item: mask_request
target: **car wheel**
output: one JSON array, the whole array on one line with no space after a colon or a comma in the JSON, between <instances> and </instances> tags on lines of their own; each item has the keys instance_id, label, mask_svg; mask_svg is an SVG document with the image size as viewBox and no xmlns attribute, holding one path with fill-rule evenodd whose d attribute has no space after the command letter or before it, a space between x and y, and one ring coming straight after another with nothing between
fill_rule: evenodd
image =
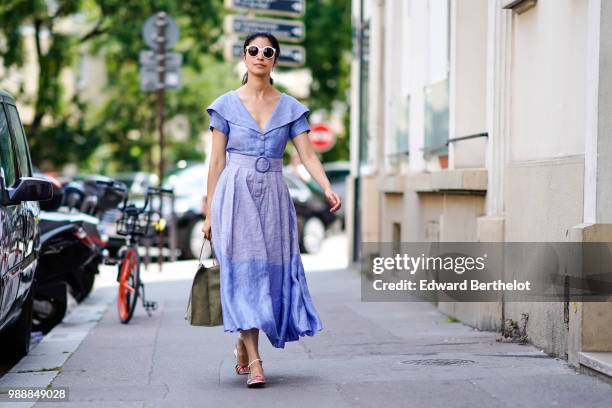
<instances>
[{"instance_id":1,"label":"car wheel","mask_svg":"<svg viewBox=\"0 0 612 408\"><path fill-rule=\"evenodd\" d=\"M2 353L0 353L0 362L12 364L17 362L22 358L27 355L30 349L30 344L32 324L33 300L33 296L34 288L32 287L24 304L20 315L16 323L7 330L0 334L0 349L2 349Z\"/></svg>"},{"instance_id":2,"label":"car wheel","mask_svg":"<svg viewBox=\"0 0 612 408\"><path fill-rule=\"evenodd\" d=\"M303 248L305 252L310 254L317 253L320 249L323 241L325 237L325 226L321 219L315 216L314 216L307 219L304 224L302 234L302 238Z\"/></svg>"}]
</instances>

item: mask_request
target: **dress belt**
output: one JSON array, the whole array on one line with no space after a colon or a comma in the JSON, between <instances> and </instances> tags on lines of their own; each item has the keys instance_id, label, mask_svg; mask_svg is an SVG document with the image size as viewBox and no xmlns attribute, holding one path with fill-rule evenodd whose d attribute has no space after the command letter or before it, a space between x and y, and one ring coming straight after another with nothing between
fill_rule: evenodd
<instances>
[{"instance_id":1,"label":"dress belt","mask_svg":"<svg viewBox=\"0 0 612 408\"><path fill-rule=\"evenodd\" d=\"M276 158L261 156L256 156L237 153L232 151L228 151L227 165L237 165L241 167L252 168L259 172L264 173L270 171L282 171L283 165L283 158Z\"/></svg>"}]
</instances>

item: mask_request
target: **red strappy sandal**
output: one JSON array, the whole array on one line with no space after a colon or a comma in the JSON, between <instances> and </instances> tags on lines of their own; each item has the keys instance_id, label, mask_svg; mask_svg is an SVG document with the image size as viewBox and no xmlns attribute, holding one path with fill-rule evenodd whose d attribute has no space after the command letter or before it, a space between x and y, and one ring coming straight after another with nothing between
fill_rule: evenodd
<instances>
[{"instance_id":1,"label":"red strappy sandal","mask_svg":"<svg viewBox=\"0 0 612 408\"><path fill-rule=\"evenodd\" d=\"M259 374L255 375L251 375L250 371L250 367L254 362L259 361L262 365L263 368L263 362L262 360L258 358L259 359L255 359L248 364L249 371L247 381L247 385L249 388L260 387L265 385L266 381L264 376Z\"/></svg>"}]
</instances>

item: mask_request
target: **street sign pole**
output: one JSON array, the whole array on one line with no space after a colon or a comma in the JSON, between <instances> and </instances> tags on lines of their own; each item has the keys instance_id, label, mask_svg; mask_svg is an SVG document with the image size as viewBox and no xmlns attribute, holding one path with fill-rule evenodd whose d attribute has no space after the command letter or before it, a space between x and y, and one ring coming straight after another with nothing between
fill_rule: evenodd
<instances>
[{"instance_id":1,"label":"street sign pole","mask_svg":"<svg viewBox=\"0 0 612 408\"><path fill-rule=\"evenodd\" d=\"M164 156L163 152L164 148L164 132L163 127L164 121L165 99L165 45L165 33L166 21L164 11L157 14L157 29L158 27L157 46L158 86L157 92L158 108L157 112L158 120L159 144L160 151L159 166L159 179L160 187L163 183L164 171Z\"/></svg>"},{"instance_id":2,"label":"street sign pole","mask_svg":"<svg viewBox=\"0 0 612 408\"><path fill-rule=\"evenodd\" d=\"M164 150L165 146L164 124L165 116L165 89L181 89L181 73L180 69L183 59L181 53L171 52L172 48L179 38L179 28L175 20L164 12L158 12L147 19L142 28L142 33L144 41L151 50L141 50L139 54L140 72L140 88L145 92L157 92L157 110L156 115L159 137L159 186L163 186L166 163ZM174 203L172 199L171 208L171 215L172 219L169 233L171 260L176 261L176 221L174 211ZM162 269L162 254L164 243L164 237L162 233L165 229L165 219L163 215L163 194L159 194L159 213L164 224L159 232L158 249L159 249L158 260L160 273ZM147 245L147 257L149 246Z\"/></svg>"},{"instance_id":3,"label":"street sign pole","mask_svg":"<svg viewBox=\"0 0 612 408\"><path fill-rule=\"evenodd\" d=\"M165 39L167 21L165 12L159 12L157 15L156 26L157 24L157 44L158 50L157 54L158 62L158 86L157 93L158 105L157 114L158 118L159 146L159 186L163 187L164 169L165 165L164 158L164 132L165 90L165 51L166 37ZM163 258L162 254L163 246L163 235L161 227L159 231L158 248L158 259L159 271L162 272L162 264ZM163 195L159 194L159 210L160 218L163 218Z\"/></svg>"}]
</instances>

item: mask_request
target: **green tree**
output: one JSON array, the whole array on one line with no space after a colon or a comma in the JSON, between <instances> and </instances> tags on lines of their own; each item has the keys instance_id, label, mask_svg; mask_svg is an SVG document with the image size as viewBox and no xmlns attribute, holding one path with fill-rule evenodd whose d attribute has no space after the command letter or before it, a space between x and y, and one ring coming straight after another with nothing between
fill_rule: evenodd
<instances>
[{"instance_id":1,"label":"green tree","mask_svg":"<svg viewBox=\"0 0 612 408\"><path fill-rule=\"evenodd\" d=\"M95 31L88 32L82 35L72 35L58 30L59 21L78 12L83 4L79 0L59 0L52 2L41 0L4 0L0 6L0 38L4 38L4 46L0 47L0 58L5 72L15 69L23 68L26 56L23 32L31 30L38 67L38 73L36 78L21 77L16 96L19 101L33 107L33 116L31 122L24 124L28 135L34 163L42 164L48 159L56 163L66 163L92 151L99 142L94 135L89 133L82 118L82 111L85 107L77 96L69 101L65 96L59 79L63 69L73 64L76 47L97 35ZM25 81L36 81L36 93L31 100L24 98Z\"/></svg>"},{"instance_id":2,"label":"green tree","mask_svg":"<svg viewBox=\"0 0 612 408\"><path fill-rule=\"evenodd\" d=\"M84 170L107 172L142 169L154 170L157 139L155 115L155 95L139 90L138 52L146 47L141 36L141 28L146 18L158 11L165 11L177 21L182 34L173 51L183 53L183 89L166 93L166 122L182 115L188 124L187 135L179 141L169 131L165 156L168 165L179 159L202 160L198 137L209 123L203 109L215 97L225 90L239 86L239 79L231 73L233 62L224 62L221 50L215 47L222 33L223 0L155 0L147 2L131 0L5 0L0 5L0 57L5 70L22 68L25 60L23 28L31 27L35 44L38 73L35 79L37 92L29 101L24 93L26 77L18 86L17 99L34 109L33 118L26 126L35 163L45 170L59 167L67 163L76 163ZM334 101L345 102L349 84L351 36L350 17L350 1L346 0L307 1L305 20L307 36L304 46L307 50L306 67L311 70L314 80L308 104L314 109L331 109ZM60 80L63 69L71 68L76 71L80 53L103 56L107 70L108 83L94 103L86 104L78 93L68 98ZM334 149L323 156L325 160L348 158L348 137L340 137ZM62 30L62 23L71 18L81 31Z\"/></svg>"},{"instance_id":3,"label":"green tree","mask_svg":"<svg viewBox=\"0 0 612 408\"><path fill-rule=\"evenodd\" d=\"M156 93L143 93L139 88L137 60L130 63L124 62L121 75L117 77L113 86L109 88L104 105L97 114L96 131L106 143L93 155L88 166L97 172L110 173L121 170L145 170L157 173L157 157L153 153L157 153L158 137L156 115ZM200 143L199 137L208 125L208 117L204 109L214 98L229 88L238 86L238 78L234 75L227 75L231 68L230 64L219 62L209 55L203 53L196 63L204 67L201 72L188 63L182 70L184 85L181 90L166 92L166 123L176 117L183 116L188 124L187 138L176 141L176 135L169 131L165 131L165 160L168 168L178 160L205 160L201 152L197 147Z\"/></svg>"},{"instance_id":4,"label":"green tree","mask_svg":"<svg viewBox=\"0 0 612 408\"><path fill-rule=\"evenodd\" d=\"M228 65L223 63L220 51L213 48L222 32L222 0L197 0L189 1L161 0L149 2L112 0L107 0L89 8L89 14L101 21L98 25L105 31L93 40L92 51L105 56L109 84L105 93L103 106L94 116L93 128L106 144L94 154L89 162L89 166L92 170L109 173L119 170L145 170L155 172L158 159L158 139L156 115L156 94L141 91L139 87L139 70L138 55L140 50L148 48L142 39L141 28L148 17L159 11L164 11L175 19L180 29L180 39L171 51L183 53L182 80L183 86L179 91L166 91L165 104L165 123L179 116L186 118L188 125L186 138L177 143L173 132L166 132L164 157L168 167L178 159L203 160L197 148L199 136L207 124L203 112L206 101L226 87L233 86Z\"/></svg>"},{"instance_id":5,"label":"green tree","mask_svg":"<svg viewBox=\"0 0 612 408\"><path fill-rule=\"evenodd\" d=\"M306 37L304 44L306 51L306 66L310 69L313 79L310 96L307 102L311 106L329 111L333 108L333 102L348 103L350 85L351 51L352 47L351 24L351 0L321 0L319 1L307 1L305 20ZM333 149L321 155L324 161L349 160L349 125L350 109L346 109L344 121L345 127L345 134L339 136Z\"/></svg>"},{"instance_id":6,"label":"green tree","mask_svg":"<svg viewBox=\"0 0 612 408\"><path fill-rule=\"evenodd\" d=\"M45 170L71 162L104 168L121 167L121 163L127 163L129 168L140 167L149 156L153 142L155 104L152 95L138 90L138 52L146 47L141 36L141 27L146 18L158 11L165 11L175 18L181 30L181 38L174 50L184 53L184 87L180 92L168 92L167 120L180 113L189 117L190 126L188 144L193 143L203 126L202 105L207 98L205 92L210 90L210 83L198 88L202 83L199 77L212 67L221 64L221 52L211 48L221 34L223 0L194 0L190 1L158 0L149 2L117 0L57 0L52 2L45 0L7 0L0 5L0 38L4 38L4 46L0 46L0 56L4 69L23 68L25 54L23 28L32 27L39 73L35 80L37 92L31 101L25 98L25 83L19 84L16 96L21 102L34 107L33 119L26 126L31 145L33 160ZM60 79L62 70L75 64L77 53L83 51L103 55L106 60L109 81L106 91L100 96L104 101L101 111L90 114L89 107L81 99L78 93L72 98L66 98ZM102 167L87 159L102 143L109 144L105 150L112 159ZM61 19L76 18L73 22L88 27L86 32L77 34L59 29ZM194 154L193 146L181 147L182 151ZM222 86L227 84L217 78L216 84ZM212 54L214 59L203 58L208 53ZM23 83L33 78L22 78Z\"/></svg>"}]
</instances>

